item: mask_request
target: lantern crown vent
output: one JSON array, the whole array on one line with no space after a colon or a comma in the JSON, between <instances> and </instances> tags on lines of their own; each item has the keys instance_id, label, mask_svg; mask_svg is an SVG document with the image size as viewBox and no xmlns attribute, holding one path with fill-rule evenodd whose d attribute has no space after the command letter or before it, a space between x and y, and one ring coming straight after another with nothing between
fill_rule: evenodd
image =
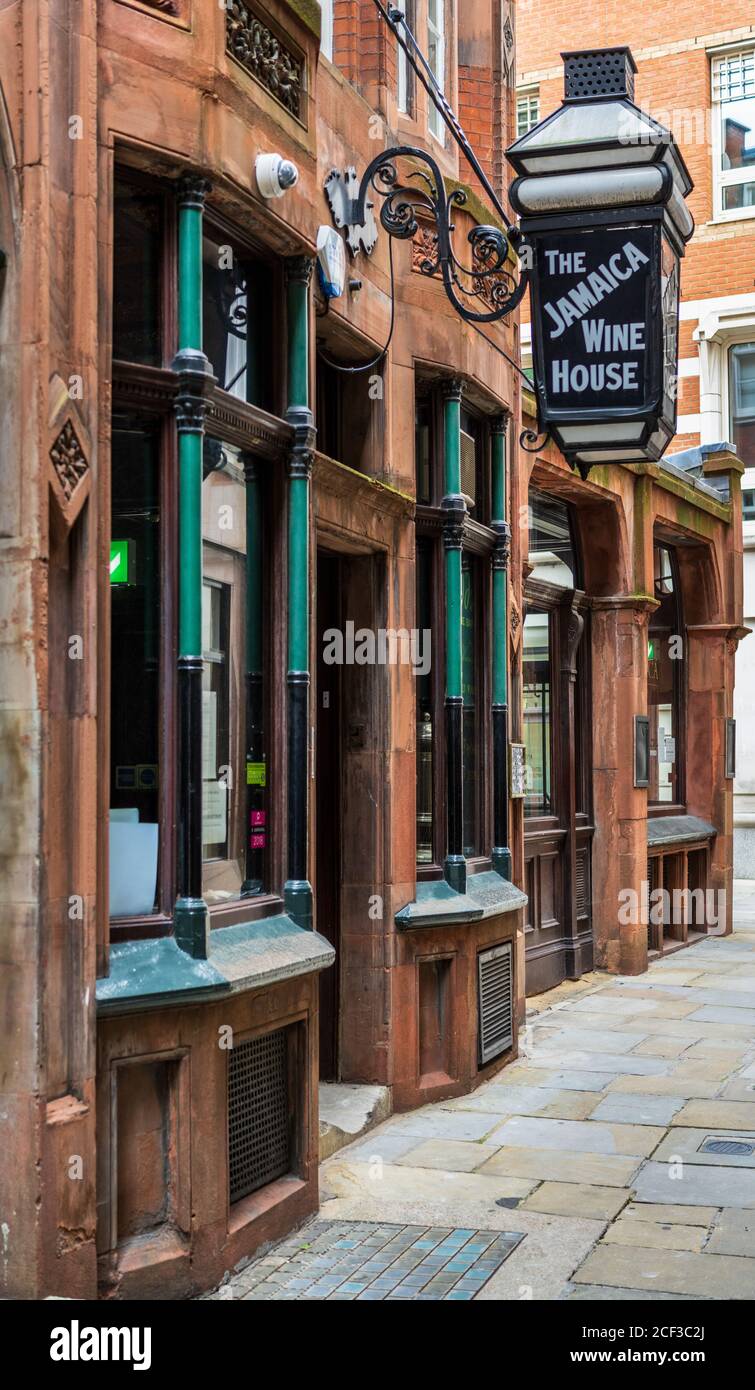
<instances>
[{"instance_id":1,"label":"lantern crown vent","mask_svg":"<svg viewBox=\"0 0 755 1390\"><path fill-rule=\"evenodd\" d=\"M564 61L565 89L564 93L566 101L580 101L609 97L624 97L634 101L635 74L638 68L627 45L603 49L574 51L560 54Z\"/></svg>"}]
</instances>

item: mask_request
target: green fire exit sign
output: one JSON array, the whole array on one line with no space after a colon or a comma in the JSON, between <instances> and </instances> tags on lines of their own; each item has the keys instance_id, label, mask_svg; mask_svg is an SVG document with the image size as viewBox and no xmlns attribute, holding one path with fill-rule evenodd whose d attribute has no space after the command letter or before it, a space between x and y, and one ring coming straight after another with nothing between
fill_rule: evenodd
<instances>
[{"instance_id":1,"label":"green fire exit sign","mask_svg":"<svg viewBox=\"0 0 755 1390\"><path fill-rule=\"evenodd\" d=\"M110 559L109 568L111 585L133 583L132 542L127 540L111 540L110 549Z\"/></svg>"}]
</instances>

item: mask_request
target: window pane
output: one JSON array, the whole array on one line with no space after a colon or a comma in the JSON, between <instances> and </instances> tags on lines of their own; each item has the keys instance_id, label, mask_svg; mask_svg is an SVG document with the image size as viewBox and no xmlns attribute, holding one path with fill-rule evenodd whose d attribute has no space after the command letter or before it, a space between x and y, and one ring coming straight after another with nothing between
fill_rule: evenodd
<instances>
[{"instance_id":1,"label":"window pane","mask_svg":"<svg viewBox=\"0 0 755 1390\"><path fill-rule=\"evenodd\" d=\"M159 441L158 428L141 418L115 415L113 421L111 479L111 544L110 567L111 624L110 797L110 915L131 916L149 913L155 910L159 838L159 778L161 542Z\"/></svg>"},{"instance_id":2,"label":"window pane","mask_svg":"<svg viewBox=\"0 0 755 1390\"><path fill-rule=\"evenodd\" d=\"M428 504L432 501L431 490L431 470L432 408L429 400L419 400L416 407L415 426L415 448L417 501Z\"/></svg>"},{"instance_id":3,"label":"window pane","mask_svg":"<svg viewBox=\"0 0 755 1390\"><path fill-rule=\"evenodd\" d=\"M332 61L333 57L333 16L334 0L321 0L321 50L326 57Z\"/></svg>"},{"instance_id":4,"label":"window pane","mask_svg":"<svg viewBox=\"0 0 755 1390\"><path fill-rule=\"evenodd\" d=\"M569 588L576 587L576 565L567 505L557 500L530 490L529 499L530 505L529 564L533 566L532 578Z\"/></svg>"},{"instance_id":5,"label":"window pane","mask_svg":"<svg viewBox=\"0 0 755 1390\"><path fill-rule=\"evenodd\" d=\"M748 208L755 206L755 182L726 184L723 188L723 210L727 211Z\"/></svg>"},{"instance_id":6,"label":"window pane","mask_svg":"<svg viewBox=\"0 0 755 1390\"><path fill-rule=\"evenodd\" d=\"M444 69L445 63L444 36L444 0L428 0L428 63L439 87L443 88L445 77ZM433 102L428 97L428 128L441 141L444 137L444 125L439 112Z\"/></svg>"},{"instance_id":7,"label":"window pane","mask_svg":"<svg viewBox=\"0 0 755 1390\"><path fill-rule=\"evenodd\" d=\"M755 467L755 343L735 345L730 352L732 442L735 446L737 454L747 467Z\"/></svg>"},{"instance_id":8,"label":"window pane","mask_svg":"<svg viewBox=\"0 0 755 1390\"><path fill-rule=\"evenodd\" d=\"M656 546L654 559L655 579L655 596L660 604L650 618L648 648L648 710L650 721L650 772L649 801L672 802L678 799L679 734L678 717L682 675L683 644L681 637L679 607L671 555L666 547Z\"/></svg>"},{"instance_id":9,"label":"window pane","mask_svg":"<svg viewBox=\"0 0 755 1390\"><path fill-rule=\"evenodd\" d=\"M114 199L113 358L155 366L162 364L160 317L162 218L162 202L159 197L116 179Z\"/></svg>"},{"instance_id":10,"label":"window pane","mask_svg":"<svg viewBox=\"0 0 755 1390\"><path fill-rule=\"evenodd\" d=\"M423 864L434 863L434 772L433 751L434 729L433 675L432 669L416 677L416 754L417 764L416 819L417 862ZM416 545L416 603L417 625L422 632L432 631L432 545L428 540L418 539Z\"/></svg>"},{"instance_id":11,"label":"window pane","mask_svg":"<svg viewBox=\"0 0 755 1390\"><path fill-rule=\"evenodd\" d=\"M462 561L462 676L463 722L462 782L463 792L463 853L468 856L480 853L479 774L479 672L477 656L477 571L473 561L465 554Z\"/></svg>"},{"instance_id":12,"label":"window pane","mask_svg":"<svg viewBox=\"0 0 755 1390\"><path fill-rule=\"evenodd\" d=\"M550 627L548 614L544 612L529 612L525 618L523 642L523 705L526 775L525 816L551 814L553 810L551 787L551 703Z\"/></svg>"},{"instance_id":13,"label":"window pane","mask_svg":"<svg viewBox=\"0 0 755 1390\"><path fill-rule=\"evenodd\" d=\"M202 623L203 643L203 894L211 907L262 891L266 885L267 819L267 763L263 729L262 612L261 596L262 570L257 482L250 483L249 512L243 466L238 449L211 439L206 441L202 505L204 578Z\"/></svg>"},{"instance_id":14,"label":"window pane","mask_svg":"<svg viewBox=\"0 0 755 1390\"><path fill-rule=\"evenodd\" d=\"M755 96L747 99L724 101L721 106L722 138L721 143L722 171L736 170L755 166Z\"/></svg>"},{"instance_id":15,"label":"window pane","mask_svg":"<svg viewBox=\"0 0 755 1390\"><path fill-rule=\"evenodd\" d=\"M270 411L274 408L273 394L274 322L270 267L250 256L219 236L205 235L203 242L204 277L203 293L204 348L221 388L240 399Z\"/></svg>"}]
</instances>

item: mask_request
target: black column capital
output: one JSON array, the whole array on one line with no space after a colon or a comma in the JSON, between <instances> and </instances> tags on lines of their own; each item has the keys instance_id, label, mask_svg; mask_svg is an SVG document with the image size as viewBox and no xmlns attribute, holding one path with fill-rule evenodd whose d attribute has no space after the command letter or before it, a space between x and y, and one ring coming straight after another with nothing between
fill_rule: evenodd
<instances>
[{"instance_id":1,"label":"black column capital","mask_svg":"<svg viewBox=\"0 0 755 1390\"><path fill-rule=\"evenodd\" d=\"M461 401L463 395L464 385L462 378L458 377L446 378L441 382L441 394L444 400L451 401Z\"/></svg>"},{"instance_id":2,"label":"black column capital","mask_svg":"<svg viewBox=\"0 0 755 1390\"><path fill-rule=\"evenodd\" d=\"M312 256L306 253L286 258L284 262L284 270L286 283L299 283L308 287L311 281L315 262Z\"/></svg>"},{"instance_id":3,"label":"black column capital","mask_svg":"<svg viewBox=\"0 0 755 1390\"><path fill-rule=\"evenodd\" d=\"M495 435L506 435L512 412L507 411L503 411L491 418L490 425L491 432Z\"/></svg>"},{"instance_id":4,"label":"black column capital","mask_svg":"<svg viewBox=\"0 0 755 1390\"><path fill-rule=\"evenodd\" d=\"M188 172L180 177L177 184L177 195L179 206L186 207L192 207L203 210L206 199L211 189L210 181L205 177L192 172Z\"/></svg>"}]
</instances>

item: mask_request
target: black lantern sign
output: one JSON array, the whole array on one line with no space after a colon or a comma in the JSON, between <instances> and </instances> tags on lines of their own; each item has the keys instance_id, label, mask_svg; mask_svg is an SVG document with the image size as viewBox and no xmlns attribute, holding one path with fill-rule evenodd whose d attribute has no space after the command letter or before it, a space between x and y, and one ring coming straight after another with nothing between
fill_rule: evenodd
<instances>
[{"instance_id":1,"label":"black lantern sign","mask_svg":"<svg viewBox=\"0 0 755 1390\"><path fill-rule=\"evenodd\" d=\"M684 201L693 185L671 133L633 104L634 62L628 48L564 54L565 98L560 108L514 143L507 156L519 175L510 189L511 203L521 216L522 245L530 247L533 350L540 430L552 436L572 466L586 476L593 463L658 460L675 433L679 279L679 262L694 225Z\"/></svg>"}]
</instances>

